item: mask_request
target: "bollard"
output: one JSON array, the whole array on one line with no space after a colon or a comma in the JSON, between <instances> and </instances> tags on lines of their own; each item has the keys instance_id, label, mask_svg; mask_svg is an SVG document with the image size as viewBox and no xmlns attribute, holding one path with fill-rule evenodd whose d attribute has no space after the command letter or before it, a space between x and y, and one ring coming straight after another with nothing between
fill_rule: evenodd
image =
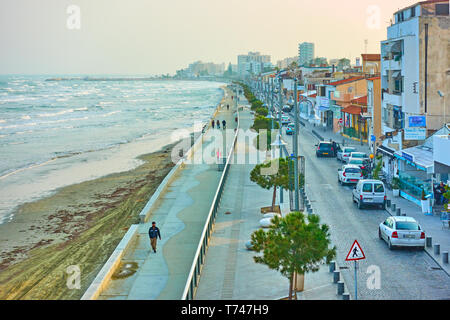
<instances>
[{"instance_id":1,"label":"bollard","mask_svg":"<svg viewBox=\"0 0 450 320\"><path fill-rule=\"evenodd\" d=\"M389 199L386 200L386 205L387 207L391 207L391 200Z\"/></svg>"},{"instance_id":2,"label":"bollard","mask_svg":"<svg viewBox=\"0 0 450 320\"><path fill-rule=\"evenodd\" d=\"M350 300L350 296L349 293L343 293L342 298L344 300Z\"/></svg>"},{"instance_id":3,"label":"bollard","mask_svg":"<svg viewBox=\"0 0 450 320\"><path fill-rule=\"evenodd\" d=\"M333 283L338 283L340 279L340 271L335 270L333 273Z\"/></svg>"},{"instance_id":4,"label":"bollard","mask_svg":"<svg viewBox=\"0 0 450 320\"><path fill-rule=\"evenodd\" d=\"M432 237L426 237L426 247L432 247Z\"/></svg>"},{"instance_id":5,"label":"bollard","mask_svg":"<svg viewBox=\"0 0 450 320\"><path fill-rule=\"evenodd\" d=\"M337 287L337 293L338 295L342 295L344 292L344 282L342 281L340 281L336 284L338 284Z\"/></svg>"},{"instance_id":6,"label":"bollard","mask_svg":"<svg viewBox=\"0 0 450 320\"><path fill-rule=\"evenodd\" d=\"M396 211L396 216L401 216L401 208L397 208Z\"/></svg>"},{"instance_id":7,"label":"bollard","mask_svg":"<svg viewBox=\"0 0 450 320\"><path fill-rule=\"evenodd\" d=\"M336 263L335 261L331 261L329 265L329 272L334 272L336 268Z\"/></svg>"},{"instance_id":8,"label":"bollard","mask_svg":"<svg viewBox=\"0 0 450 320\"><path fill-rule=\"evenodd\" d=\"M395 212L396 210L396 205L397 204L393 203L391 205L392 212Z\"/></svg>"},{"instance_id":9,"label":"bollard","mask_svg":"<svg viewBox=\"0 0 450 320\"><path fill-rule=\"evenodd\" d=\"M440 244L434 244L434 254L439 255L440 253Z\"/></svg>"},{"instance_id":10,"label":"bollard","mask_svg":"<svg viewBox=\"0 0 450 320\"><path fill-rule=\"evenodd\" d=\"M448 264L449 263L448 256L448 251L444 251L442 254L442 258L443 262L444 263Z\"/></svg>"}]
</instances>

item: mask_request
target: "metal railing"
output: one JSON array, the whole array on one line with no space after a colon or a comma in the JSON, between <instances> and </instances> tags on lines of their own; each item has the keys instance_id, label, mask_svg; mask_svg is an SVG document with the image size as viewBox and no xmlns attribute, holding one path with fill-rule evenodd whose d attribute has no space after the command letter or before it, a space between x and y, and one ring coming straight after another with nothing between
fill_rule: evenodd
<instances>
[{"instance_id":1,"label":"metal railing","mask_svg":"<svg viewBox=\"0 0 450 320\"><path fill-rule=\"evenodd\" d=\"M207 249L217 213L220 203L221 198L231 162L233 156L239 130L240 121L239 112L239 105L237 111L237 115L238 119L236 131L224 169L214 198L211 206L209 212L200 240L188 277L181 299L182 300L193 300L195 295L202 267L204 263Z\"/></svg>"}]
</instances>

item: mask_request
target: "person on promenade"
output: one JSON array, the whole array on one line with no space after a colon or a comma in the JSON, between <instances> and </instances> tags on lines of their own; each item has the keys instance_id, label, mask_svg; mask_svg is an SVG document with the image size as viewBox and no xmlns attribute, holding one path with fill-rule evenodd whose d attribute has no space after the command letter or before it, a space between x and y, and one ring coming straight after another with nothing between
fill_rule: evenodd
<instances>
[{"instance_id":1,"label":"person on promenade","mask_svg":"<svg viewBox=\"0 0 450 320\"><path fill-rule=\"evenodd\" d=\"M229 104L227 104L227 110L229 110Z\"/></svg>"},{"instance_id":2,"label":"person on promenade","mask_svg":"<svg viewBox=\"0 0 450 320\"><path fill-rule=\"evenodd\" d=\"M215 127L215 120L213 119L211 123L213 130Z\"/></svg>"},{"instance_id":3,"label":"person on promenade","mask_svg":"<svg viewBox=\"0 0 450 320\"><path fill-rule=\"evenodd\" d=\"M218 129L220 129L220 122L218 119L216 123Z\"/></svg>"},{"instance_id":4,"label":"person on promenade","mask_svg":"<svg viewBox=\"0 0 450 320\"><path fill-rule=\"evenodd\" d=\"M222 120L222 126L225 131L226 128L226 120Z\"/></svg>"},{"instance_id":5,"label":"person on promenade","mask_svg":"<svg viewBox=\"0 0 450 320\"><path fill-rule=\"evenodd\" d=\"M152 222L152 225L149 230L149 234L152 250L156 253L157 238L158 236L161 241L161 237L160 232L158 227L156 227L156 222Z\"/></svg>"},{"instance_id":6,"label":"person on promenade","mask_svg":"<svg viewBox=\"0 0 450 320\"><path fill-rule=\"evenodd\" d=\"M436 191L437 199L436 204L440 205L444 204L444 199L443 194L446 192L445 189L444 183L441 181L439 185L439 186L436 187Z\"/></svg>"}]
</instances>

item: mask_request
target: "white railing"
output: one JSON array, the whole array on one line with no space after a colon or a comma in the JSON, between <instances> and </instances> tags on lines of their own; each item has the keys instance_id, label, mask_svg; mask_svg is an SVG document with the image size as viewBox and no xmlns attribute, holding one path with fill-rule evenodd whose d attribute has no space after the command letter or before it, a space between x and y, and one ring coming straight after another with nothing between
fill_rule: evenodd
<instances>
[{"instance_id":1,"label":"white railing","mask_svg":"<svg viewBox=\"0 0 450 320\"><path fill-rule=\"evenodd\" d=\"M238 119L236 131L224 169L208 215L192 265L188 277L181 299L182 300L194 300L195 292L198 286L198 282L203 264L204 264L206 253L212 231L217 213L226 179L227 178L229 169L234 152L235 147L239 130L240 121L239 114L239 105L237 111L237 115Z\"/></svg>"}]
</instances>

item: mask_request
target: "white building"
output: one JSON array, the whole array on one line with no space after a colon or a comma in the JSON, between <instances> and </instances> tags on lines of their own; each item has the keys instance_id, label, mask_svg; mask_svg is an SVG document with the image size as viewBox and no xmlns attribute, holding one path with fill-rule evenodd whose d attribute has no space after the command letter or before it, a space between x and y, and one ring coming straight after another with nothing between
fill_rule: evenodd
<instances>
[{"instance_id":1,"label":"white building","mask_svg":"<svg viewBox=\"0 0 450 320\"><path fill-rule=\"evenodd\" d=\"M382 133L397 131L392 138L384 140L383 145L399 151L406 146L414 146L440 128L445 123L444 116L447 112L447 122L450 118L448 102L444 108L444 99L438 95L438 90L448 95L450 86L448 43L450 42L450 34L448 30L449 20L449 1L430 0L421 2L398 11L394 15L394 22L387 30L387 40L381 42L381 77L382 99Z\"/></svg>"},{"instance_id":2,"label":"white building","mask_svg":"<svg viewBox=\"0 0 450 320\"><path fill-rule=\"evenodd\" d=\"M270 55L262 55L258 52L250 52L246 55L238 55L238 72L241 76L245 76L249 73L258 74L262 72L266 66L271 66L271 59Z\"/></svg>"},{"instance_id":3,"label":"white building","mask_svg":"<svg viewBox=\"0 0 450 320\"><path fill-rule=\"evenodd\" d=\"M301 66L307 63L315 57L314 52L314 43L306 42L302 42L304 43L299 44L298 50L299 54L299 61L298 59L299 66Z\"/></svg>"}]
</instances>

